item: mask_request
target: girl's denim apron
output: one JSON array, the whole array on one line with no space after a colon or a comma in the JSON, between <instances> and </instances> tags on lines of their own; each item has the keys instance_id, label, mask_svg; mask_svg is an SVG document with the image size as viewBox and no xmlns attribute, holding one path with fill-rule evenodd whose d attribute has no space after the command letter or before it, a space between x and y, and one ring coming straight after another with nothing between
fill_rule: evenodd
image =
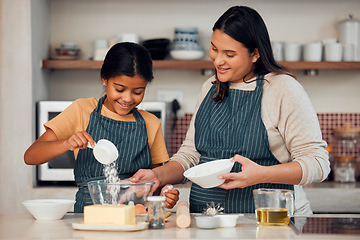
<instances>
[{"instance_id":1,"label":"girl's denim apron","mask_svg":"<svg viewBox=\"0 0 360 240\"><path fill-rule=\"evenodd\" d=\"M86 130L96 142L101 139L107 139L114 143L119 152L119 156L117 160L117 172L120 178L123 179L130 177L139 169L149 169L151 166L151 155L149 147L145 122L143 118L136 108L132 110L132 111L137 122L132 122L118 121L102 116L101 111L106 95L99 99L96 109L91 114L88 126ZM74 168L75 181L77 182L79 188L76 194L76 202L73 210L78 213L83 211L84 206L93 204L89 193L87 183L92 180L100 179L104 179L103 165L96 160L93 155L92 149L87 148L80 150Z\"/></svg>"}]
</instances>

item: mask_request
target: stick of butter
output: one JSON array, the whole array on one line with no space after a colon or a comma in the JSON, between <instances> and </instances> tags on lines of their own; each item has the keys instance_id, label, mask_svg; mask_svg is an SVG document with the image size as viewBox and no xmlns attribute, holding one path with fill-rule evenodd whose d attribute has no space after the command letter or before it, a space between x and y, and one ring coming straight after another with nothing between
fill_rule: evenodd
<instances>
[{"instance_id":1,"label":"stick of butter","mask_svg":"<svg viewBox=\"0 0 360 240\"><path fill-rule=\"evenodd\" d=\"M101 224L128 225L136 225L135 207L126 205L90 205L84 207L84 224L97 224L95 225Z\"/></svg>"}]
</instances>

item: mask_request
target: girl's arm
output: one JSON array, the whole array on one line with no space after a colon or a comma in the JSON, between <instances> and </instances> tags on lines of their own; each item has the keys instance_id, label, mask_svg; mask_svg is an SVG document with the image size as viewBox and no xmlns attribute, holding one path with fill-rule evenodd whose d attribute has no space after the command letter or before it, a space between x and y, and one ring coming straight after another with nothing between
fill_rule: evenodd
<instances>
[{"instance_id":1,"label":"girl's arm","mask_svg":"<svg viewBox=\"0 0 360 240\"><path fill-rule=\"evenodd\" d=\"M78 148L86 148L89 141L93 147L95 143L92 138L88 133L84 131L76 133L68 139L64 140L59 140L53 130L47 129L45 133L38 138L26 151L24 155L24 160L26 164L33 165L39 165L45 163L49 161L55 157L60 155L70 150L72 151Z\"/></svg>"}]
</instances>

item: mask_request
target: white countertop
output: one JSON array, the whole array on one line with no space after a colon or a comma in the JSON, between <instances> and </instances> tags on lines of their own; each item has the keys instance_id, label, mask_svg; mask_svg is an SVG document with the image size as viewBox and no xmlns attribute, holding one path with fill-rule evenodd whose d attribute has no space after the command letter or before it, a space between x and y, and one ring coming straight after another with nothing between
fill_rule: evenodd
<instances>
[{"instance_id":1,"label":"white countertop","mask_svg":"<svg viewBox=\"0 0 360 240\"><path fill-rule=\"evenodd\" d=\"M73 222L82 222L83 218L83 214L76 214L68 213L62 220L54 221L40 221L36 220L29 214L4 214L0 215L0 239L71 239L104 239L108 240L115 239L205 239L259 239L263 238L290 239L355 239L359 239L360 235L338 234L296 234L291 227L287 226L283 227L259 227L256 223L254 214L249 214L239 217L237 226L234 228L198 229L194 221L192 221L190 228L184 229L177 228L175 222L175 216L174 212L169 218L169 220L165 225L165 229L157 230L144 230L135 232L85 231L75 230L71 227ZM360 218L360 214L332 215L320 214L315 217L353 217Z\"/></svg>"}]
</instances>

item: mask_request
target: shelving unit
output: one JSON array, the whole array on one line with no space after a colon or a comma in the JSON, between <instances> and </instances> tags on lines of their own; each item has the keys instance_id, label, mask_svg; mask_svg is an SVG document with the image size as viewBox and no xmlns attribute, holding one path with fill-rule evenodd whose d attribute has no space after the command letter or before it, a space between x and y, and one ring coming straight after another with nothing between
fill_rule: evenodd
<instances>
[{"instance_id":1,"label":"shelving unit","mask_svg":"<svg viewBox=\"0 0 360 240\"><path fill-rule=\"evenodd\" d=\"M301 61L299 62L278 62L282 65L291 70L360 70L360 62L307 62ZM181 69L194 70L198 69L200 70L213 69L213 65L211 61L207 60L154 60L153 63L155 69ZM42 60L42 68L47 69L100 69L102 65L102 61L82 60Z\"/></svg>"}]
</instances>

